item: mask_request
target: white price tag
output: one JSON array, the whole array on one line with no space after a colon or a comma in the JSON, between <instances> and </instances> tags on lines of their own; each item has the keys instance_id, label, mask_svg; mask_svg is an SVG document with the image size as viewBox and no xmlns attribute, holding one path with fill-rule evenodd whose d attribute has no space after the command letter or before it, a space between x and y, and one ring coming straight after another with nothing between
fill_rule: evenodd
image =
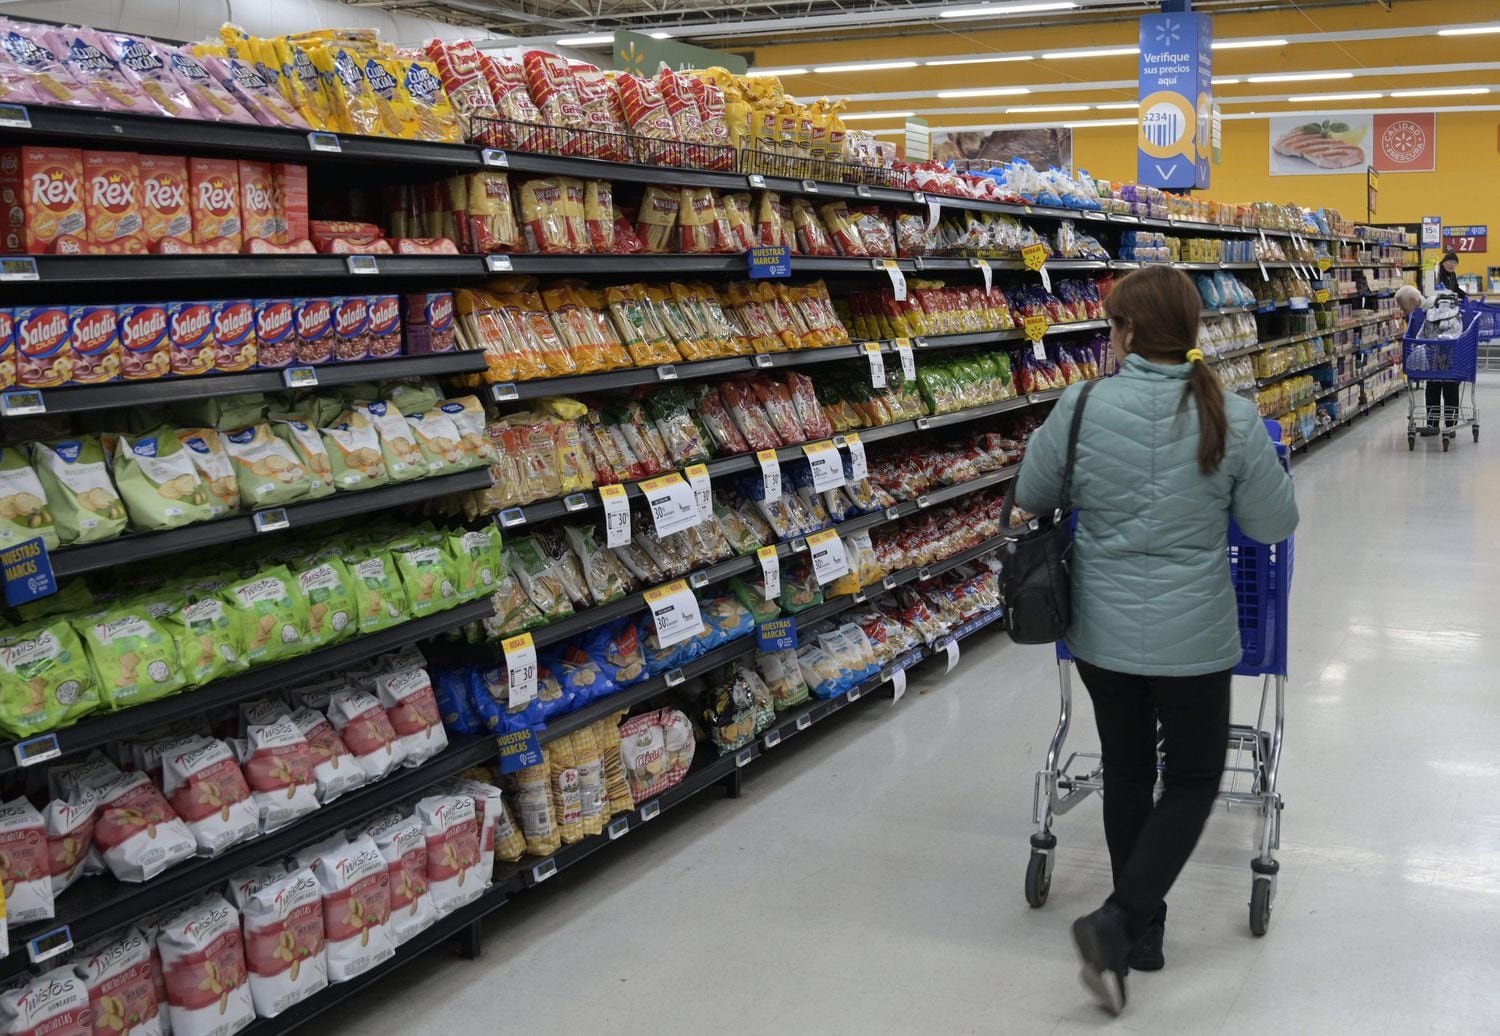
<instances>
[{"instance_id":1,"label":"white price tag","mask_svg":"<svg viewBox=\"0 0 1500 1036\"><path fill-rule=\"evenodd\" d=\"M969 259L971 267L975 268L980 270L983 278L985 291L987 295L992 292L993 284L993 271L988 261L984 259Z\"/></svg>"},{"instance_id":2,"label":"white price tag","mask_svg":"<svg viewBox=\"0 0 1500 1036\"><path fill-rule=\"evenodd\" d=\"M319 152L338 153L342 152L340 141L335 134L323 132L309 132L307 136L310 150Z\"/></svg>"},{"instance_id":3,"label":"white price tag","mask_svg":"<svg viewBox=\"0 0 1500 1036\"><path fill-rule=\"evenodd\" d=\"M815 575L820 585L826 585L849 573L848 563L844 548L836 530L829 529L807 537L807 543L810 553Z\"/></svg>"},{"instance_id":4,"label":"white price tag","mask_svg":"<svg viewBox=\"0 0 1500 1036\"><path fill-rule=\"evenodd\" d=\"M513 264L510 255L493 254L486 256L486 267L489 272L494 273L513 272Z\"/></svg>"},{"instance_id":5,"label":"white price tag","mask_svg":"<svg viewBox=\"0 0 1500 1036\"><path fill-rule=\"evenodd\" d=\"M893 689L893 703L900 700L906 692L907 688L907 678L905 670L900 670L892 675L891 681Z\"/></svg>"},{"instance_id":6,"label":"white price tag","mask_svg":"<svg viewBox=\"0 0 1500 1036\"><path fill-rule=\"evenodd\" d=\"M710 476L706 465L698 464L690 466L684 470L684 474L693 492L700 522L713 521L712 493Z\"/></svg>"},{"instance_id":7,"label":"white price tag","mask_svg":"<svg viewBox=\"0 0 1500 1036\"><path fill-rule=\"evenodd\" d=\"M840 488L845 484L841 456L831 441L806 444L803 449L810 466L814 489L820 493Z\"/></svg>"},{"instance_id":8,"label":"white price tag","mask_svg":"<svg viewBox=\"0 0 1500 1036\"><path fill-rule=\"evenodd\" d=\"M374 255L350 255L345 258L348 272L352 275L374 275L379 273L378 263Z\"/></svg>"},{"instance_id":9,"label":"white price tag","mask_svg":"<svg viewBox=\"0 0 1500 1036\"><path fill-rule=\"evenodd\" d=\"M886 379L885 368L880 343L876 342L865 342L864 347L870 367L870 374L873 388L882 389L886 387Z\"/></svg>"},{"instance_id":10,"label":"white price tag","mask_svg":"<svg viewBox=\"0 0 1500 1036\"><path fill-rule=\"evenodd\" d=\"M941 201L935 198L927 197L926 200L928 215L927 224L927 231L929 234L935 229L941 218Z\"/></svg>"},{"instance_id":11,"label":"white price tag","mask_svg":"<svg viewBox=\"0 0 1500 1036\"><path fill-rule=\"evenodd\" d=\"M702 631L703 625L697 599L684 579L645 591L644 598L652 613L659 647L664 649L699 635Z\"/></svg>"},{"instance_id":12,"label":"white price tag","mask_svg":"<svg viewBox=\"0 0 1500 1036\"><path fill-rule=\"evenodd\" d=\"M760 450L756 455L762 469L763 483L763 497L766 502L773 503L780 500L782 491L781 474L775 449Z\"/></svg>"},{"instance_id":13,"label":"white price tag","mask_svg":"<svg viewBox=\"0 0 1500 1036\"><path fill-rule=\"evenodd\" d=\"M694 490L680 475L673 473L639 483L640 488L648 500L657 536L662 537L696 526L701 522Z\"/></svg>"},{"instance_id":14,"label":"white price tag","mask_svg":"<svg viewBox=\"0 0 1500 1036\"><path fill-rule=\"evenodd\" d=\"M484 165L494 168L508 168L508 155L504 150L487 148L481 151L481 160Z\"/></svg>"},{"instance_id":15,"label":"white price tag","mask_svg":"<svg viewBox=\"0 0 1500 1036\"><path fill-rule=\"evenodd\" d=\"M862 480L868 477L868 464L864 445L856 433L846 433L845 444L849 451L851 476L856 481Z\"/></svg>"},{"instance_id":16,"label":"white price tag","mask_svg":"<svg viewBox=\"0 0 1500 1036\"><path fill-rule=\"evenodd\" d=\"M916 382L916 370L913 347L909 338L896 338L895 342L900 360L904 378L908 382Z\"/></svg>"},{"instance_id":17,"label":"white price tag","mask_svg":"<svg viewBox=\"0 0 1500 1036\"><path fill-rule=\"evenodd\" d=\"M959 647L957 639L951 639L946 643L945 648L947 659L945 672L951 672L954 667L958 662L960 655Z\"/></svg>"},{"instance_id":18,"label":"white price tag","mask_svg":"<svg viewBox=\"0 0 1500 1036\"><path fill-rule=\"evenodd\" d=\"M764 587L763 596L765 601L774 601L779 597L781 588L780 583L780 564L776 546L768 545L758 549L757 554L761 567Z\"/></svg>"},{"instance_id":19,"label":"white price tag","mask_svg":"<svg viewBox=\"0 0 1500 1036\"><path fill-rule=\"evenodd\" d=\"M319 383L317 368L309 366L289 367L282 372L284 386L290 389L317 387Z\"/></svg>"},{"instance_id":20,"label":"white price tag","mask_svg":"<svg viewBox=\"0 0 1500 1036\"><path fill-rule=\"evenodd\" d=\"M901 302L907 300L907 285L905 275L896 259L887 259L877 261L883 266L890 278L893 291L894 301Z\"/></svg>"},{"instance_id":21,"label":"white price tag","mask_svg":"<svg viewBox=\"0 0 1500 1036\"><path fill-rule=\"evenodd\" d=\"M501 641L508 673L508 700L513 711L522 708L536 698L538 685L537 655L531 633L524 633Z\"/></svg>"},{"instance_id":22,"label":"white price tag","mask_svg":"<svg viewBox=\"0 0 1500 1036\"><path fill-rule=\"evenodd\" d=\"M1039 269L1039 272L1044 290L1050 293L1052 290L1052 284L1050 279L1050 275L1045 265Z\"/></svg>"},{"instance_id":23,"label":"white price tag","mask_svg":"<svg viewBox=\"0 0 1500 1036\"><path fill-rule=\"evenodd\" d=\"M606 546L611 549L629 544L631 536L630 508L625 488L619 485L603 485L599 490L605 513L606 539Z\"/></svg>"}]
</instances>

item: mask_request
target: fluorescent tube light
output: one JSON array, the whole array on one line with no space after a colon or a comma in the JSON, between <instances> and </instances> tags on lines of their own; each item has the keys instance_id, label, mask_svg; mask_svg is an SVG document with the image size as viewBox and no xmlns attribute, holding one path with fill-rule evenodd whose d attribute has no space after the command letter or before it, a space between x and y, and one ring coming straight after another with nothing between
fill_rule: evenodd
<instances>
[{"instance_id":1,"label":"fluorescent tube light","mask_svg":"<svg viewBox=\"0 0 1500 1036\"><path fill-rule=\"evenodd\" d=\"M1139 46L1120 47L1110 47L1065 51L1048 52L1043 54L1042 58L1048 60L1133 55L1139 52Z\"/></svg>"},{"instance_id":2,"label":"fluorescent tube light","mask_svg":"<svg viewBox=\"0 0 1500 1036\"><path fill-rule=\"evenodd\" d=\"M973 64L1029 61L1034 60L1034 55L998 55L994 56L948 59L935 59L922 62L926 66L931 67L965 65Z\"/></svg>"},{"instance_id":3,"label":"fluorescent tube light","mask_svg":"<svg viewBox=\"0 0 1500 1036\"><path fill-rule=\"evenodd\" d=\"M937 97L945 99L966 98L988 96L1012 96L1030 94L1030 89L1026 87L987 87L983 88L960 89L938 92Z\"/></svg>"},{"instance_id":4,"label":"fluorescent tube light","mask_svg":"<svg viewBox=\"0 0 1500 1036\"><path fill-rule=\"evenodd\" d=\"M1438 35L1443 36L1457 36L1480 35L1500 33L1500 24L1491 25L1451 28L1439 30Z\"/></svg>"},{"instance_id":5,"label":"fluorescent tube light","mask_svg":"<svg viewBox=\"0 0 1500 1036\"><path fill-rule=\"evenodd\" d=\"M815 67L814 71L820 74L842 73L847 72L901 69L916 67L918 62L908 60L902 61L891 61L856 63Z\"/></svg>"},{"instance_id":6,"label":"fluorescent tube light","mask_svg":"<svg viewBox=\"0 0 1500 1036\"><path fill-rule=\"evenodd\" d=\"M1240 78L1226 77L1212 77L1212 85L1235 85L1242 82Z\"/></svg>"},{"instance_id":7,"label":"fluorescent tube light","mask_svg":"<svg viewBox=\"0 0 1500 1036\"><path fill-rule=\"evenodd\" d=\"M844 113L840 117L841 121L885 119L908 118L915 115L915 111L897 111L889 112Z\"/></svg>"},{"instance_id":8,"label":"fluorescent tube light","mask_svg":"<svg viewBox=\"0 0 1500 1036\"><path fill-rule=\"evenodd\" d=\"M1006 109L1006 114L1081 111L1086 111L1090 107L1086 104L1055 104L1053 105L1042 105L1011 107Z\"/></svg>"},{"instance_id":9,"label":"fluorescent tube light","mask_svg":"<svg viewBox=\"0 0 1500 1036\"><path fill-rule=\"evenodd\" d=\"M1410 98L1444 96L1476 95L1489 93L1489 89L1484 87L1473 88L1469 87L1455 87L1453 88L1435 88L1394 91L1389 95L1393 98Z\"/></svg>"},{"instance_id":10,"label":"fluorescent tube light","mask_svg":"<svg viewBox=\"0 0 1500 1036\"><path fill-rule=\"evenodd\" d=\"M793 68L779 68L751 69L746 72L746 77L767 77L771 76L784 77L806 74L810 71L806 68L792 67Z\"/></svg>"},{"instance_id":11,"label":"fluorescent tube light","mask_svg":"<svg viewBox=\"0 0 1500 1036\"><path fill-rule=\"evenodd\" d=\"M1294 103L1314 103L1338 101L1377 99L1384 97L1382 92L1348 92L1346 93L1333 93L1289 96L1286 101Z\"/></svg>"},{"instance_id":12,"label":"fluorescent tube light","mask_svg":"<svg viewBox=\"0 0 1500 1036\"><path fill-rule=\"evenodd\" d=\"M1288 45L1288 40L1284 39L1226 39L1213 41L1211 45L1213 50L1245 49L1267 47L1276 47Z\"/></svg>"},{"instance_id":13,"label":"fluorescent tube light","mask_svg":"<svg viewBox=\"0 0 1500 1036\"><path fill-rule=\"evenodd\" d=\"M1070 122L1063 123L1064 128L1074 129L1100 127L1121 127L1138 125L1138 120L1132 119L1107 119L1101 120Z\"/></svg>"},{"instance_id":14,"label":"fluorescent tube light","mask_svg":"<svg viewBox=\"0 0 1500 1036\"><path fill-rule=\"evenodd\" d=\"M613 43L614 34L596 34L592 35L585 35L556 38L555 43L560 46L593 46Z\"/></svg>"},{"instance_id":15,"label":"fluorescent tube light","mask_svg":"<svg viewBox=\"0 0 1500 1036\"><path fill-rule=\"evenodd\" d=\"M647 35L654 39L661 40L672 38L672 34L664 31L652 31L647 33Z\"/></svg>"},{"instance_id":16,"label":"fluorescent tube light","mask_svg":"<svg viewBox=\"0 0 1500 1036\"><path fill-rule=\"evenodd\" d=\"M1114 102L1102 103L1094 105L1095 110L1131 110L1138 109L1139 105L1139 101L1130 101L1128 102Z\"/></svg>"},{"instance_id":17,"label":"fluorescent tube light","mask_svg":"<svg viewBox=\"0 0 1500 1036\"><path fill-rule=\"evenodd\" d=\"M986 4L969 7L959 7L942 10L939 14L941 18L977 18L1075 9L1080 5L1072 0L1042 0L1042 2L1026 2L1007 4Z\"/></svg>"},{"instance_id":18,"label":"fluorescent tube light","mask_svg":"<svg viewBox=\"0 0 1500 1036\"><path fill-rule=\"evenodd\" d=\"M1349 79L1354 77L1354 72L1340 72L1280 73L1276 74L1254 75L1248 77L1248 83L1268 83L1313 81Z\"/></svg>"}]
</instances>

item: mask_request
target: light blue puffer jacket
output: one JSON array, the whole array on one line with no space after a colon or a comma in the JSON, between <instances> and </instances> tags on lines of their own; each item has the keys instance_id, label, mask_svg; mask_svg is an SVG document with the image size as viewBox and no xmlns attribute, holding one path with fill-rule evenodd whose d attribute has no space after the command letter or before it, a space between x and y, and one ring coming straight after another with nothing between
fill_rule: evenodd
<instances>
[{"instance_id":1,"label":"light blue puffer jacket","mask_svg":"<svg viewBox=\"0 0 1500 1036\"><path fill-rule=\"evenodd\" d=\"M1254 403L1226 392L1229 433L1224 461L1214 475L1201 474L1196 459L1199 423L1196 405L1181 405L1191 365L1160 365L1131 354L1118 375L1096 385L1086 403L1075 465L1071 502L1080 511L1072 564L1072 619L1066 642L1075 657L1109 670L1146 675L1193 676L1232 668L1241 657L1236 606L1227 557L1227 527L1231 514L1245 535L1268 544L1289 537L1299 521L1291 481L1281 467ZM1016 490L1016 504L1036 514L1058 507L1070 423L1082 386L1068 388L1029 444Z\"/></svg>"}]
</instances>

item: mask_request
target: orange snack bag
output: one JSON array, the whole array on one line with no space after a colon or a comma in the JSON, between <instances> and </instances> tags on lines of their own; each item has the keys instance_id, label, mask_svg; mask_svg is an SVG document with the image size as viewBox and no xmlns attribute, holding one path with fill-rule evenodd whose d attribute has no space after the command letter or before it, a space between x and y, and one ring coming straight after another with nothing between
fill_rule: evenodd
<instances>
[{"instance_id":1,"label":"orange snack bag","mask_svg":"<svg viewBox=\"0 0 1500 1036\"><path fill-rule=\"evenodd\" d=\"M243 239L240 205L238 164L235 160L193 157L188 159L190 188L189 201L194 243L201 244L223 242L237 252Z\"/></svg>"},{"instance_id":2,"label":"orange snack bag","mask_svg":"<svg viewBox=\"0 0 1500 1036\"><path fill-rule=\"evenodd\" d=\"M181 156L141 155L138 164L142 188L143 234L148 247L154 246L164 238L171 237L186 239L191 234L191 217L188 202L189 181L186 158Z\"/></svg>"},{"instance_id":3,"label":"orange snack bag","mask_svg":"<svg viewBox=\"0 0 1500 1036\"><path fill-rule=\"evenodd\" d=\"M84 199L89 241L95 245L118 246L114 251L145 252L141 199L142 195L137 153L129 152L85 151L83 155L85 180Z\"/></svg>"},{"instance_id":4,"label":"orange snack bag","mask_svg":"<svg viewBox=\"0 0 1500 1036\"><path fill-rule=\"evenodd\" d=\"M275 195L272 167L269 163L240 160L237 165L242 232L244 239L260 238L274 241L279 224Z\"/></svg>"},{"instance_id":5,"label":"orange snack bag","mask_svg":"<svg viewBox=\"0 0 1500 1036\"><path fill-rule=\"evenodd\" d=\"M0 149L0 201L11 214L12 223L6 230L4 252L38 254L53 251L58 238L67 235L86 237L87 219L83 196L83 153L78 149L28 146ZM18 208L21 220L20 227L14 224Z\"/></svg>"}]
</instances>

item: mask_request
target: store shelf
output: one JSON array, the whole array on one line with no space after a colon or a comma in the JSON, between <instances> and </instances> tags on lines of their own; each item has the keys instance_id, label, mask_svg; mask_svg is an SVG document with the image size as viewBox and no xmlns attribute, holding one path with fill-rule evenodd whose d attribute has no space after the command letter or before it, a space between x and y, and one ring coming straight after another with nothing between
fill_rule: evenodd
<instances>
[{"instance_id":1,"label":"store shelf","mask_svg":"<svg viewBox=\"0 0 1500 1036\"><path fill-rule=\"evenodd\" d=\"M21 741L0 741L0 775L22 769L21 757L36 759L43 748L56 747L56 754L66 755L115 743L133 734L185 718L201 716L211 710L300 684L323 674L339 670L493 615L493 603L486 598L279 662L257 668L179 694L115 712L95 712L72 726Z\"/></svg>"},{"instance_id":2,"label":"store shelf","mask_svg":"<svg viewBox=\"0 0 1500 1036\"><path fill-rule=\"evenodd\" d=\"M184 401L252 393L281 391L286 387L284 371L276 370L145 381L122 381L99 385L34 390L47 414L75 413L125 407L159 406ZM486 368L484 352L474 351L427 356L410 356L327 365L315 368L319 387L419 377L444 376L483 372Z\"/></svg>"},{"instance_id":3,"label":"store shelf","mask_svg":"<svg viewBox=\"0 0 1500 1036\"><path fill-rule=\"evenodd\" d=\"M454 737L446 750L419 767L401 770L383 780L349 792L290 825L241 844L214 857L188 861L145 883L124 883L106 875L83 878L56 900L55 918L11 930L13 953L0 961L0 977L20 972L29 960L24 946L30 941L64 932L74 944L82 945L114 929L146 919L210 889L220 888L227 880L250 869L278 863L296 850L344 829L473 766L493 760L497 754L496 742L490 737Z\"/></svg>"},{"instance_id":4,"label":"store shelf","mask_svg":"<svg viewBox=\"0 0 1500 1036\"><path fill-rule=\"evenodd\" d=\"M1297 366L1265 378L1257 379L1257 387L1265 387L1292 376L1303 373L1317 367L1334 362L1335 357L1330 356L1317 359Z\"/></svg>"},{"instance_id":5,"label":"store shelf","mask_svg":"<svg viewBox=\"0 0 1500 1036\"><path fill-rule=\"evenodd\" d=\"M95 543L61 548L49 555L54 574L60 577L104 569L134 562L231 543L248 542L261 535L255 515L283 510L287 524L268 531L275 532L289 527L296 529L428 500L451 493L488 488L492 484L489 469L483 468L356 492L338 492L325 498L204 522L164 531L137 533Z\"/></svg>"},{"instance_id":6,"label":"store shelf","mask_svg":"<svg viewBox=\"0 0 1500 1036\"><path fill-rule=\"evenodd\" d=\"M1262 351L1267 347L1259 342L1257 345L1244 347L1208 357L1210 362L1219 362L1251 355Z\"/></svg>"}]
</instances>

